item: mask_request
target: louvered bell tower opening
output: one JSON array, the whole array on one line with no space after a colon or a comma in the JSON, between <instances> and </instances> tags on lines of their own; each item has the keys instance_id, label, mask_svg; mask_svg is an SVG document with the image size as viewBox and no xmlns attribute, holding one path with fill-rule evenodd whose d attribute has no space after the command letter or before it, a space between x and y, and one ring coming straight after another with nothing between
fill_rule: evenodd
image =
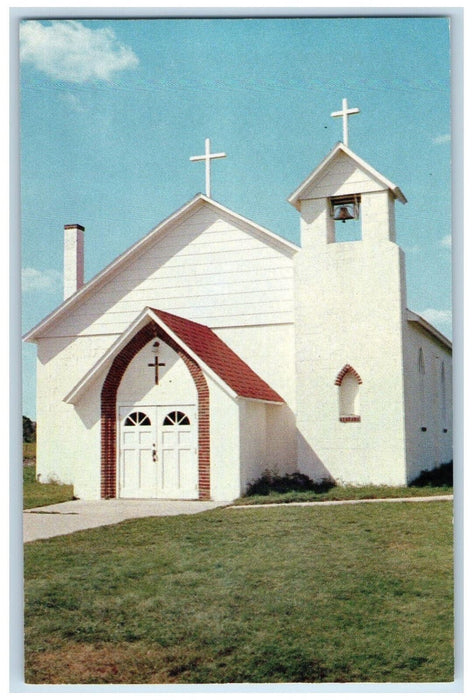
<instances>
[{"instance_id":1,"label":"louvered bell tower opening","mask_svg":"<svg viewBox=\"0 0 473 700\"><path fill-rule=\"evenodd\" d=\"M334 222L335 230L335 242L362 241L362 233L360 213L361 196L358 194L334 197L330 198L330 216Z\"/></svg>"}]
</instances>

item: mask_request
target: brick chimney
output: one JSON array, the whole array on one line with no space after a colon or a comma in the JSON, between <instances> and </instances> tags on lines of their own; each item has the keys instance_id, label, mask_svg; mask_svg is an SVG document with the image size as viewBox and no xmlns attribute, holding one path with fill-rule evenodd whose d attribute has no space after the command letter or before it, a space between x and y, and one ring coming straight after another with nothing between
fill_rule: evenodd
<instances>
[{"instance_id":1,"label":"brick chimney","mask_svg":"<svg viewBox=\"0 0 473 700\"><path fill-rule=\"evenodd\" d=\"M84 283L84 227L78 224L69 224L64 226L64 299L66 299L76 292Z\"/></svg>"}]
</instances>

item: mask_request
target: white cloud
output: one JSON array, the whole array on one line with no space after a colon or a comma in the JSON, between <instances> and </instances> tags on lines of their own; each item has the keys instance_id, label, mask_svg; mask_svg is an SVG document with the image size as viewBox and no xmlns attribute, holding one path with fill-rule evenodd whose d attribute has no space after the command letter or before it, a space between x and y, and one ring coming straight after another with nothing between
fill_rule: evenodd
<instances>
[{"instance_id":1,"label":"white cloud","mask_svg":"<svg viewBox=\"0 0 473 700\"><path fill-rule=\"evenodd\" d=\"M53 21L49 26L34 20L23 22L20 29L20 57L22 61L30 63L53 79L79 83L94 79L106 81L110 81L114 72L136 67L139 61L131 48L122 44L117 40L114 32L109 28L92 29L75 20Z\"/></svg>"},{"instance_id":2,"label":"white cloud","mask_svg":"<svg viewBox=\"0 0 473 700\"><path fill-rule=\"evenodd\" d=\"M448 248L450 249L452 244L452 239L451 235L447 235L443 237L440 242L441 247Z\"/></svg>"},{"instance_id":3,"label":"white cloud","mask_svg":"<svg viewBox=\"0 0 473 700\"><path fill-rule=\"evenodd\" d=\"M419 313L424 318L430 323L435 326L450 327L452 322L452 310L443 310L429 308Z\"/></svg>"},{"instance_id":4,"label":"white cloud","mask_svg":"<svg viewBox=\"0 0 473 700\"><path fill-rule=\"evenodd\" d=\"M63 100L66 104L68 108L74 111L79 112L84 112L88 110L84 107L79 97L71 93L67 93L62 96Z\"/></svg>"},{"instance_id":5,"label":"white cloud","mask_svg":"<svg viewBox=\"0 0 473 700\"><path fill-rule=\"evenodd\" d=\"M52 292L57 290L62 284L62 274L55 270L51 270L40 271L33 268L24 268L22 271L22 288L24 292L37 291L41 291Z\"/></svg>"},{"instance_id":6,"label":"white cloud","mask_svg":"<svg viewBox=\"0 0 473 700\"><path fill-rule=\"evenodd\" d=\"M446 143L451 141L451 135L447 133L447 134L438 135L432 139L433 143L437 145Z\"/></svg>"}]
</instances>

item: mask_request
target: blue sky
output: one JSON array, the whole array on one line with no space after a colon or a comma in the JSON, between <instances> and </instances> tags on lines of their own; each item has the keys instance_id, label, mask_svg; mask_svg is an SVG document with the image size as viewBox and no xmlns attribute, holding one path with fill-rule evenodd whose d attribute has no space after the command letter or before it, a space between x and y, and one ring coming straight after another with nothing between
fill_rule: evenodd
<instances>
[{"instance_id":1,"label":"blue sky","mask_svg":"<svg viewBox=\"0 0 473 700\"><path fill-rule=\"evenodd\" d=\"M361 112L350 119L350 148L402 189L409 203L396 206L398 244L406 251L408 304L451 338L450 93L449 26L447 18L386 18L196 19L29 21L22 24L20 90L21 204L23 304L23 331L28 330L62 302L63 225L77 222L86 227L86 280L206 186L203 163L190 163L189 157L203 153L205 138L210 137L213 151L226 151L227 158L213 162L211 195L220 203L298 243L299 217L286 199L342 137L342 120L329 117L332 111L341 109L343 97ZM34 418L35 346L23 344L24 413Z\"/></svg>"}]
</instances>

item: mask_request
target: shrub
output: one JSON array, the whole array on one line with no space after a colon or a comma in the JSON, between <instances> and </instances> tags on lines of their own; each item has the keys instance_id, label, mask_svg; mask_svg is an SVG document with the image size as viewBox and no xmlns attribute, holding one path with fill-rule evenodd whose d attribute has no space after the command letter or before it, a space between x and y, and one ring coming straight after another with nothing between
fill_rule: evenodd
<instances>
[{"instance_id":1,"label":"shrub","mask_svg":"<svg viewBox=\"0 0 473 700\"><path fill-rule=\"evenodd\" d=\"M272 492L281 493L294 492L305 492L324 493L331 489L336 484L332 481L327 479L320 482L315 482L308 476L299 472L287 473L283 476L271 470L265 470L261 476L249 484L245 495L249 496L258 495L267 495Z\"/></svg>"},{"instance_id":2,"label":"shrub","mask_svg":"<svg viewBox=\"0 0 473 700\"><path fill-rule=\"evenodd\" d=\"M23 428L23 442L27 443L31 443L35 442L36 438L36 423L26 416L22 416Z\"/></svg>"},{"instance_id":3,"label":"shrub","mask_svg":"<svg viewBox=\"0 0 473 700\"><path fill-rule=\"evenodd\" d=\"M423 470L414 480L409 483L410 486L453 486L453 461L451 461L431 470Z\"/></svg>"}]
</instances>

